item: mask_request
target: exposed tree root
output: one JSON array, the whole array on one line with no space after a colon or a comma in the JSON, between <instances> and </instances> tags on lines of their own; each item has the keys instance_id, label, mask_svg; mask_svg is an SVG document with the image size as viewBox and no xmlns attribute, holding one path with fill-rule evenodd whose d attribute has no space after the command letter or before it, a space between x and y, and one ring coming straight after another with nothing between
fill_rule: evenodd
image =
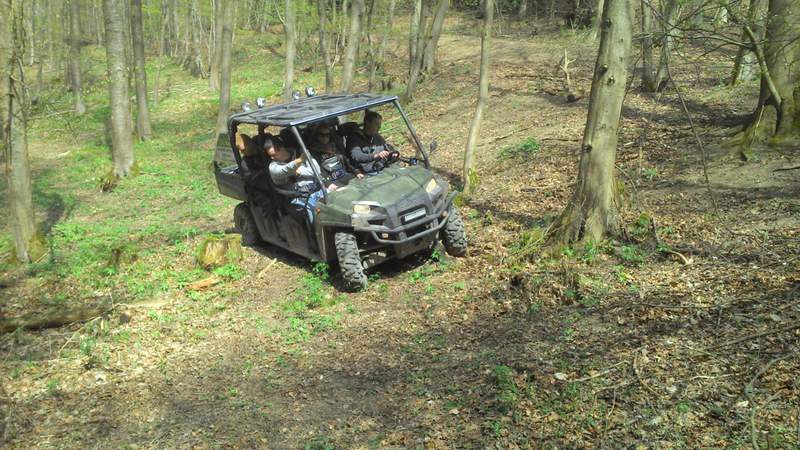
<instances>
[{"instance_id":1,"label":"exposed tree root","mask_svg":"<svg viewBox=\"0 0 800 450\"><path fill-rule=\"evenodd\" d=\"M98 304L92 305L84 305L78 308L66 309L62 307L44 312L32 313L16 318L4 318L0 319L0 334L12 332L18 329L41 329L58 327L76 322L86 321L108 313L114 308L109 298Z\"/></svg>"}]
</instances>

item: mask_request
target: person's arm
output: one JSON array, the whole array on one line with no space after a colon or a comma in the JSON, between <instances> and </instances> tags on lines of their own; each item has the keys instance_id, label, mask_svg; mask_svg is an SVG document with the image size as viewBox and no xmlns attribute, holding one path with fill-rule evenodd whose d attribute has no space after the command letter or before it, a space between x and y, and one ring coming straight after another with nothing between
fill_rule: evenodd
<instances>
[{"instance_id":1,"label":"person's arm","mask_svg":"<svg viewBox=\"0 0 800 450\"><path fill-rule=\"evenodd\" d=\"M288 163L281 163L274 161L269 165L269 171L273 182L278 186L286 185L291 181L291 177L295 174L298 166L298 160L295 160Z\"/></svg>"},{"instance_id":2,"label":"person's arm","mask_svg":"<svg viewBox=\"0 0 800 450\"><path fill-rule=\"evenodd\" d=\"M351 151L351 158L355 161L359 163L364 163L371 162L375 160L375 155L372 154L370 147L366 146L362 147L358 146L354 146Z\"/></svg>"}]
</instances>

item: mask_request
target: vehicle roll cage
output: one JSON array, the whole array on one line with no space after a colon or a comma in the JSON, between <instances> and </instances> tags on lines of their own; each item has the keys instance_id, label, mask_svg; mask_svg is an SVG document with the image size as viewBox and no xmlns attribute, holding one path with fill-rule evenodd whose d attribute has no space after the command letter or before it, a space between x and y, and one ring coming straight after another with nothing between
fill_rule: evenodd
<instances>
[{"instance_id":1,"label":"vehicle roll cage","mask_svg":"<svg viewBox=\"0 0 800 450\"><path fill-rule=\"evenodd\" d=\"M430 165L428 155L420 141L407 115L400 104L397 96L378 96L371 94L353 94L351 95L330 95L311 97L293 102L285 105L274 105L269 107L237 113L230 116L227 123L230 142L237 165L241 167L242 157L236 144L236 132L240 124L247 124L271 126L277 126L291 129L300 146L300 148L307 160L312 158L301 136L298 126L317 122L368 109L374 107L392 103L399 112L409 130L426 169L430 169ZM355 103L345 108L314 108L314 103L325 101L339 101ZM315 166L311 164L316 180L320 186L325 187L321 175ZM324 203L327 203L327 191L323 188Z\"/></svg>"}]
</instances>

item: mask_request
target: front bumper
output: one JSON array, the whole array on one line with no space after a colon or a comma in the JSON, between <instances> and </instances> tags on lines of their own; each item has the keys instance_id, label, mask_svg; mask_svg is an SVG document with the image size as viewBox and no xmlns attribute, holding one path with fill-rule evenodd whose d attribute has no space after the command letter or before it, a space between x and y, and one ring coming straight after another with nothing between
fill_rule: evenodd
<instances>
[{"instance_id":1,"label":"front bumper","mask_svg":"<svg viewBox=\"0 0 800 450\"><path fill-rule=\"evenodd\" d=\"M398 245L417 242L421 239L437 232L446 225L449 207L455 194L451 192L436 208L430 203L425 204L426 211L432 212L407 223L402 224L402 217L412 211L420 210L424 205L404 209L402 213L382 216L359 216L354 214L352 218L354 231L368 233L375 242L386 245ZM399 224L391 227L392 222ZM381 220L382 224L376 224L377 221Z\"/></svg>"}]
</instances>

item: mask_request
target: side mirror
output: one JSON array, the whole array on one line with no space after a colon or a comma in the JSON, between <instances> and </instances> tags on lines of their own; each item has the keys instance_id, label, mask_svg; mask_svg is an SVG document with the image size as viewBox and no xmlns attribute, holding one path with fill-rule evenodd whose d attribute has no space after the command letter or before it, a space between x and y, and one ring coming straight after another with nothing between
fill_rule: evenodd
<instances>
[{"instance_id":1,"label":"side mirror","mask_svg":"<svg viewBox=\"0 0 800 450\"><path fill-rule=\"evenodd\" d=\"M429 146L429 154L433 154L438 148L438 142L435 140L431 142Z\"/></svg>"}]
</instances>

